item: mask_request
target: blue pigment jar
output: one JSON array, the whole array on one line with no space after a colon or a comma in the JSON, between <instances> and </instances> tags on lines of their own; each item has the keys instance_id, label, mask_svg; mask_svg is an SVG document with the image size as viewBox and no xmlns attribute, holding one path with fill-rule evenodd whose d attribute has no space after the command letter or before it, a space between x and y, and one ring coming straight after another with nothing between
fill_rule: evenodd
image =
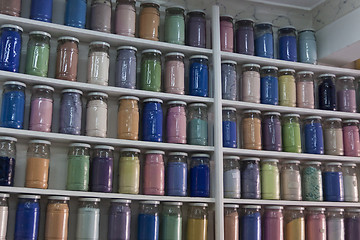
<instances>
[{"instance_id":1,"label":"blue pigment jar","mask_svg":"<svg viewBox=\"0 0 360 240\"><path fill-rule=\"evenodd\" d=\"M282 128L280 118L280 113L278 112L268 112L263 114L262 125L262 144L263 150L274 151L282 151Z\"/></svg>"},{"instance_id":2,"label":"blue pigment jar","mask_svg":"<svg viewBox=\"0 0 360 240\"><path fill-rule=\"evenodd\" d=\"M326 110L336 110L336 96L335 81L335 77L337 77L333 74L321 74L319 77L318 95L319 103L319 109Z\"/></svg>"},{"instance_id":3,"label":"blue pigment jar","mask_svg":"<svg viewBox=\"0 0 360 240\"><path fill-rule=\"evenodd\" d=\"M159 238L159 227L160 223L159 218L159 206L160 202L158 201L142 201L141 203L140 201L140 206L138 218L138 240L158 240Z\"/></svg>"},{"instance_id":4,"label":"blue pigment jar","mask_svg":"<svg viewBox=\"0 0 360 240\"><path fill-rule=\"evenodd\" d=\"M162 105L163 101L159 99L151 98L147 99L146 98L143 102L142 125L142 138L144 141L161 142L163 141L163 116Z\"/></svg>"},{"instance_id":5,"label":"blue pigment jar","mask_svg":"<svg viewBox=\"0 0 360 240\"><path fill-rule=\"evenodd\" d=\"M190 197L209 197L210 193L210 168L209 157L211 157L207 154L194 154L191 156L190 175Z\"/></svg>"},{"instance_id":6,"label":"blue pigment jar","mask_svg":"<svg viewBox=\"0 0 360 240\"><path fill-rule=\"evenodd\" d=\"M16 157L16 145L17 139L12 137L2 136L0 136L0 186L13 186L14 184Z\"/></svg>"},{"instance_id":7,"label":"blue pigment jar","mask_svg":"<svg viewBox=\"0 0 360 240\"><path fill-rule=\"evenodd\" d=\"M241 174L241 194L242 198L247 199L260 199L261 195L260 174L260 168L259 164L260 160L259 158L244 158L240 160L244 163L242 163Z\"/></svg>"},{"instance_id":8,"label":"blue pigment jar","mask_svg":"<svg viewBox=\"0 0 360 240\"><path fill-rule=\"evenodd\" d=\"M207 56L199 55L194 55L189 58L190 62L189 79L189 95L195 96L208 97L209 95L208 90L209 86L208 65L208 58Z\"/></svg>"},{"instance_id":9,"label":"blue pigment jar","mask_svg":"<svg viewBox=\"0 0 360 240\"><path fill-rule=\"evenodd\" d=\"M186 196L187 194L187 174L188 170L187 163L187 158L188 154L184 152L171 152L168 156L168 160L166 168L166 195L171 196Z\"/></svg>"},{"instance_id":10,"label":"blue pigment jar","mask_svg":"<svg viewBox=\"0 0 360 240\"><path fill-rule=\"evenodd\" d=\"M278 79L277 74L278 68L273 66L265 66L261 68L260 88L261 92L261 103L264 104L278 105Z\"/></svg>"},{"instance_id":11,"label":"blue pigment jar","mask_svg":"<svg viewBox=\"0 0 360 240\"><path fill-rule=\"evenodd\" d=\"M32 240L38 240L38 233L40 217L40 203L39 205L40 196L36 195L19 195L18 203L16 213L14 240L25 240L23 239Z\"/></svg>"},{"instance_id":12,"label":"blue pigment jar","mask_svg":"<svg viewBox=\"0 0 360 240\"><path fill-rule=\"evenodd\" d=\"M64 24L67 26L75 27L84 29L86 25L86 18L87 4L87 0L67 0L66 2L66 6Z\"/></svg>"},{"instance_id":13,"label":"blue pigment jar","mask_svg":"<svg viewBox=\"0 0 360 240\"><path fill-rule=\"evenodd\" d=\"M278 43L279 59L289 61L296 62L297 60L297 33L295 28L291 26L287 26L289 27L284 27L279 29L278 34Z\"/></svg>"},{"instance_id":14,"label":"blue pigment jar","mask_svg":"<svg viewBox=\"0 0 360 240\"><path fill-rule=\"evenodd\" d=\"M224 107L222 111L222 115L223 121L222 119L223 131L223 147L236 148L237 146L237 126L236 109L231 107Z\"/></svg>"},{"instance_id":15,"label":"blue pigment jar","mask_svg":"<svg viewBox=\"0 0 360 240\"><path fill-rule=\"evenodd\" d=\"M261 206L251 205L244 205L242 209L240 224L240 229L241 233L240 235L240 239L249 240L261 240L261 216L260 209L261 211Z\"/></svg>"},{"instance_id":16,"label":"blue pigment jar","mask_svg":"<svg viewBox=\"0 0 360 240\"><path fill-rule=\"evenodd\" d=\"M13 72L19 72L21 52L22 39L22 35L23 29L15 25L7 24L1 26L0 49L0 70L8 71Z\"/></svg>"},{"instance_id":17,"label":"blue pigment jar","mask_svg":"<svg viewBox=\"0 0 360 240\"><path fill-rule=\"evenodd\" d=\"M298 51L299 55L298 58L300 62L312 64L316 64L317 62L317 46L315 34L314 30L310 29L306 30L303 30L299 32L298 37Z\"/></svg>"},{"instance_id":18,"label":"blue pigment jar","mask_svg":"<svg viewBox=\"0 0 360 240\"><path fill-rule=\"evenodd\" d=\"M344 194L343 175L341 167L342 165L343 164L334 162L332 163L328 163L325 165L325 169L322 174L323 174L322 181L323 179L323 188L324 200L327 201L331 201L335 202L340 201L344 201Z\"/></svg>"},{"instance_id":19,"label":"blue pigment jar","mask_svg":"<svg viewBox=\"0 0 360 240\"><path fill-rule=\"evenodd\" d=\"M115 78L115 86L118 87L134 89L136 88L136 75L137 59L136 55L137 51L137 48L130 46L122 46L118 48L117 49L116 67Z\"/></svg>"},{"instance_id":20,"label":"blue pigment jar","mask_svg":"<svg viewBox=\"0 0 360 240\"><path fill-rule=\"evenodd\" d=\"M273 37L272 24L270 23L258 23L260 24L256 24L254 29L255 31L255 55L257 56L269 58L274 58L274 41Z\"/></svg>"},{"instance_id":21,"label":"blue pigment jar","mask_svg":"<svg viewBox=\"0 0 360 240\"><path fill-rule=\"evenodd\" d=\"M24 124L25 98L25 90L26 86L24 83L15 81L8 81L4 83L4 88L2 96L2 106L1 111L0 126L9 128L22 129L24 128Z\"/></svg>"},{"instance_id":22,"label":"blue pigment jar","mask_svg":"<svg viewBox=\"0 0 360 240\"><path fill-rule=\"evenodd\" d=\"M319 116L310 116L305 118L304 130L305 148L305 153L316 154L324 154L324 150L323 131L321 121L321 117Z\"/></svg>"},{"instance_id":23,"label":"blue pigment jar","mask_svg":"<svg viewBox=\"0 0 360 240\"><path fill-rule=\"evenodd\" d=\"M52 16L53 0L31 0L31 4L30 19L47 22L52 22Z\"/></svg>"},{"instance_id":24,"label":"blue pigment jar","mask_svg":"<svg viewBox=\"0 0 360 240\"><path fill-rule=\"evenodd\" d=\"M62 95L60 107L60 112L59 131L60 133L76 135L80 135L81 131L82 115L82 96L83 92L79 90L73 89L66 89L62 91Z\"/></svg>"}]
</instances>

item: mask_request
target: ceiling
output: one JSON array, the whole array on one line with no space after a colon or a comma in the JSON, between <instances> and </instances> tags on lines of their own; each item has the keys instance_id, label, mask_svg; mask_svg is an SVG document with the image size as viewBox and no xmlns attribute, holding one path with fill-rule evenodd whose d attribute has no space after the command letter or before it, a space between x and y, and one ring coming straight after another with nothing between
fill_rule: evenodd
<instances>
[{"instance_id":1,"label":"ceiling","mask_svg":"<svg viewBox=\"0 0 360 240\"><path fill-rule=\"evenodd\" d=\"M320 4L326 1L324 0L246 0L249 2L263 3L264 4L276 6L280 6L292 8L307 10L311 10L313 9Z\"/></svg>"}]
</instances>

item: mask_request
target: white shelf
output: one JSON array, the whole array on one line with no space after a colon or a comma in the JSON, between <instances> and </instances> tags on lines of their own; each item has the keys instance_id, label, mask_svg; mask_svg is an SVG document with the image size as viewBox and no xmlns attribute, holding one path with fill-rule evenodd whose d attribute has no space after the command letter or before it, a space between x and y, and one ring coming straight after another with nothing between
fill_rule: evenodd
<instances>
[{"instance_id":1,"label":"white shelf","mask_svg":"<svg viewBox=\"0 0 360 240\"><path fill-rule=\"evenodd\" d=\"M0 186L0 192L3 192L17 194L31 194L47 196L51 195L52 196L58 196L81 197L87 197L107 199L119 199L142 200L154 200L163 202L167 201L186 202L196 202L211 203L216 202L214 198L185 197L162 196L148 195L137 195L129 194L109 193L91 192L75 191L61 190L49 189L42 189L19 187L6 187Z\"/></svg>"},{"instance_id":2,"label":"white shelf","mask_svg":"<svg viewBox=\"0 0 360 240\"><path fill-rule=\"evenodd\" d=\"M77 135L72 135L48 132L42 132L26 130L15 129L7 128L0 127L0 135L7 135L15 137L21 139L45 139L54 142L70 143L75 142L82 142L91 144L102 145L108 145L122 147L135 147L147 149L158 149L166 151L175 151L198 152L214 152L214 146L203 146L183 144L166 143L158 142L137 141L120 139L110 138L102 138L85 136Z\"/></svg>"},{"instance_id":3,"label":"white shelf","mask_svg":"<svg viewBox=\"0 0 360 240\"><path fill-rule=\"evenodd\" d=\"M262 111L274 111L282 113L296 113L302 116L311 115L315 115L323 117L335 117L345 119L360 119L360 113L353 113L336 111L332 111L316 109L312 109L293 107L280 106L276 105L262 104L253 103L240 101L226 100L222 100L222 107L234 107L239 110L256 109Z\"/></svg>"}]
</instances>

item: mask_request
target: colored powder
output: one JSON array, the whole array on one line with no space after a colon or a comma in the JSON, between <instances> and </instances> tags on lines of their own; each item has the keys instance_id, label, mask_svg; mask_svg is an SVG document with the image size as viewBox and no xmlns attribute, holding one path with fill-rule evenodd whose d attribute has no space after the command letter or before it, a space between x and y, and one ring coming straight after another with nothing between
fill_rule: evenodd
<instances>
[{"instance_id":1,"label":"colored powder","mask_svg":"<svg viewBox=\"0 0 360 240\"><path fill-rule=\"evenodd\" d=\"M317 213L319 214L309 214L306 218L306 240L327 240L326 235L326 219L324 214L322 213L323 214Z\"/></svg>"},{"instance_id":2,"label":"colored powder","mask_svg":"<svg viewBox=\"0 0 360 240\"><path fill-rule=\"evenodd\" d=\"M289 168L288 168L281 170L281 199L286 200L295 200L299 201L302 200L301 185L301 180L300 171Z\"/></svg>"},{"instance_id":3,"label":"colored powder","mask_svg":"<svg viewBox=\"0 0 360 240\"><path fill-rule=\"evenodd\" d=\"M3 95L2 99L1 118L1 127L13 128L18 129L23 129L24 121L25 98L25 94L24 91L14 90L9 90L11 91L6 91Z\"/></svg>"},{"instance_id":4,"label":"colored powder","mask_svg":"<svg viewBox=\"0 0 360 240\"><path fill-rule=\"evenodd\" d=\"M37 76L42 77L47 77L48 75L49 58L50 52L50 46L47 44L41 44L37 45L33 44L28 44L26 59L25 73L28 74ZM44 0L47 1L52 2L52 0Z\"/></svg>"},{"instance_id":5,"label":"colored powder","mask_svg":"<svg viewBox=\"0 0 360 240\"><path fill-rule=\"evenodd\" d=\"M330 155L344 155L343 135L343 133L342 128L326 128L325 127L324 132L325 153L325 154Z\"/></svg>"},{"instance_id":6,"label":"colored powder","mask_svg":"<svg viewBox=\"0 0 360 240\"><path fill-rule=\"evenodd\" d=\"M323 180L324 196L324 200L327 201L331 201L335 202L340 201L344 201L344 191L343 176L342 172L323 172Z\"/></svg>"},{"instance_id":7,"label":"colored powder","mask_svg":"<svg viewBox=\"0 0 360 240\"><path fill-rule=\"evenodd\" d=\"M166 195L171 196L186 196L187 194L187 164L184 162L168 162L168 163L166 167Z\"/></svg>"},{"instance_id":8,"label":"colored powder","mask_svg":"<svg viewBox=\"0 0 360 240\"><path fill-rule=\"evenodd\" d=\"M303 31L299 33L298 38L298 45L299 61L304 63L315 64L317 63L317 46L314 31L309 30L311 31Z\"/></svg>"},{"instance_id":9,"label":"colored powder","mask_svg":"<svg viewBox=\"0 0 360 240\"><path fill-rule=\"evenodd\" d=\"M39 20L37 21L51 22L52 20L52 16L53 0L32 0L31 2L30 19Z\"/></svg>"},{"instance_id":10,"label":"colored powder","mask_svg":"<svg viewBox=\"0 0 360 240\"><path fill-rule=\"evenodd\" d=\"M167 136L167 142L170 143L176 143L185 144L186 142L186 116L185 107L186 106L182 105L181 106L177 105L178 106L170 106L167 112L167 126L166 124L167 130L166 132Z\"/></svg>"},{"instance_id":11,"label":"colored powder","mask_svg":"<svg viewBox=\"0 0 360 240\"><path fill-rule=\"evenodd\" d=\"M132 4L131 1L127 1L129 2L123 1L125 2L117 2L117 4L115 12L115 25L114 30L116 34L132 37L135 37L136 27L136 10L134 4Z\"/></svg>"},{"instance_id":12,"label":"colored powder","mask_svg":"<svg viewBox=\"0 0 360 240\"><path fill-rule=\"evenodd\" d=\"M302 180L302 186L303 200L308 201L323 201L322 177L321 170L311 166L308 166L303 169L301 178Z\"/></svg>"},{"instance_id":13,"label":"colored powder","mask_svg":"<svg viewBox=\"0 0 360 240\"><path fill-rule=\"evenodd\" d=\"M237 92L238 94L237 84L236 65L224 63L221 66L222 87L222 99L231 100L237 100Z\"/></svg>"},{"instance_id":14,"label":"colored powder","mask_svg":"<svg viewBox=\"0 0 360 240\"><path fill-rule=\"evenodd\" d=\"M318 87L318 93L319 105L319 109L326 110L336 110L336 100L335 87L334 82L330 79L324 79L326 80L322 81Z\"/></svg>"},{"instance_id":15,"label":"colored powder","mask_svg":"<svg viewBox=\"0 0 360 240\"><path fill-rule=\"evenodd\" d=\"M301 141L300 124L296 122L285 122L282 127L282 135L283 151L288 152L302 153L301 152L302 150L301 145Z\"/></svg>"},{"instance_id":16,"label":"colored powder","mask_svg":"<svg viewBox=\"0 0 360 240\"><path fill-rule=\"evenodd\" d=\"M357 202L359 201L358 184L358 180L356 175L343 175L344 185L344 200L346 201L353 202Z\"/></svg>"},{"instance_id":17,"label":"colored powder","mask_svg":"<svg viewBox=\"0 0 360 240\"><path fill-rule=\"evenodd\" d=\"M165 191L165 169L164 165L163 156L162 154L157 154L153 153L155 154L147 154L143 170L143 194L148 195L164 195Z\"/></svg>"},{"instance_id":18,"label":"colored powder","mask_svg":"<svg viewBox=\"0 0 360 240\"><path fill-rule=\"evenodd\" d=\"M182 217L181 217L177 215L162 215L161 230L161 234L160 238L164 240L182 240Z\"/></svg>"},{"instance_id":19,"label":"colored powder","mask_svg":"<svg viewBox=\"0 0 360 240\"><path fill-rule=\"evenodd\" d=\"M241 235L240 239L243 240L261 240L261 216L260 212L254 212L254 213L242 215L240 223L241 225Z\"/></svg>"},{"instance_id":20,"label":"colored powder","mask_svg":"<svg viewBox=\"0 0 360 240\"><path fill-rule=\"evenodd\" d=\"M326 224L327 224L326 228L327 232L327 240L345 240L345 232L344 219L342 218L327 218Z\"/></svg>"},{"instance_id":21,"label":"colored powder","mask_svg":"<svg viewBox=\"0 0 360 240\"><path fill-rule=\"evenodd\" d=\"M183 14L167 14L165 18L165 23L164 30L165 34L164 37L164 41L170 43L184 45L185 43L185 20Z\"/></svg>"},{"instance_id":22,"label":"colored powder","mask_svg":"<svg viewBox=\"0 0 360 240\"><path fill-rule=\"evenodd\" d=\"M42 158L32 157L27 159L26 174L25 183L25 187L47 189L48 187L49 170L49 166L50 160L48 159Z\"/></svg>"},{"instance_id":23,"label":"colored powder","mask_svg":"<svg viewBox=\"0 0 360 240\"><path fill-rule=\"evenodd\" d=\"M134 89L136 88L136 68L137 66L136 51L129 49L120 49L122 50L118 50L117 57L115 75L116 77L115 82L115 86L118 87Z\"/></svg>"},{"instance_id":24,"label":"colored powder","mask_svg":"<svg viewBox=\"0 0 360 240\"><path fill-rule=\"evenodd\" d=\"M128 194L138 194L139 192L140 176L140 162L138 157L134 157L121 157L119 161L119 190L118 188L119 193Z\"/></svg>"},{"instance_id":25,"label":"colored powder","mask_svg":"<svg viewBox=\"0 0 360 240\"><path fill-rule=\"evenodd\" d=\"M242 138L243 144L243 148L247 149L260 150L261 150L262 146L261 131L261 121L259 118L255 117L254 118L250 117L247 117L243 119L242 126L243 140Z\"/></svg>"},{"instance_id":26,"label":"colored powder","mask_svg":"<svg viewBox=\"0 0 360 240\"><path fill-rule=\"evenodd\" d=\"M279 90L279 105L283 106L296 107L296 87L295 80L294 76L290 75L282 75L278 78Z\"/></svg>"},{"instance_id":27,"label":"colored powder","mask_svg":"<svg viewBox=\"0 0 360 240\"><path fill-rule=\"evenodd\" d=\"M229 214L225 215L224 220L224 240L239 240L239 217L237 212L236 211Z\"/></svg>"},{"instance_id":28,"label":"colored powder","mask_svg":"<svg viewBox=\"0 0 360 240\"><path fill-rule=\"evenodd\" d=\"M223 147L237 148L237 131L236 122L234 121L223 121Z\"/></svg>"},{"instance_id":29,"label":"colored powder","mask_svg":"<svg viewBox=\"0 0 360 240\"><path fill-rule=\"evenodd\" d=\"M199 219L189 218L187 224L187 240L207 240L207 230L208 220L206 219Z\"/></svg>"},{"instance_id":30,"label":"colored powder","mask_svg":"<svg viewBox=\"0 0 360 240\"><path fill-rule=\"evenodd\" d=\"M285 229L285 239L288 240L305 240L305 221L303 217L301 217L292 220L286 224Z\"/></svg>"},{"instance_id":31,"label":"colored powder","mask_svg":"<svg viewBox=\"0 0 360 240\"><path fill-rule=\"evenodd\" d=\"M169 93L180 94L185 94L185 81L184 83L185 75L185 68L183 60L182 60L176 59L178 60L168 60L166 61L165 72L165 92Z\"/></svg>"},{"instance_id":32,"label":"colored powder","mask_svg":"<svg viewBox=\"0 0 360 240\"><path fill-rule=\"evenodd\" d=\"M289 61L296 62L297 60L297 41L296 36L281 36L279 39L279 59Z\"/></svg>"},{"instance_id":33,"label":"colored powder","mask_svg":"<svg viewBox=\"0 0 360 240\"><path fill-rule=\"evenodd\" d=\"M21 12L21 0L4 0L6 1L2 1L0 5L0 13L12 16L19 17Z\"/></svg>"},{"instance_id":34,"label":"colored powder","mask_svg":"<svg viewBox=\"0 0 360 240\"><path fill-rule=\"evenodd\" d=\"M40 204L32 200L24 199L19 199L16 212L16 216L14 236L14 240L18 240L29 239L34 240L38 239L38 235L40 216Z\"/></svg>"},{"instance_id":35,"label":"colored powder","mask_svg":"<svg viewBox=\"0 0 360 240\"><path fill-rule=\"evenodd\" d=\"M315 104L314 101L314 86L313 81L297 81L296 86L296 93L297 107L305 108L309 108L313 109Z\"/></svg>"},{"instance_id":36,"label":"colored powder","mask_svg":"<svg viewBox=\"0 0 360 240\"><path fill-rule=\"evenodd\" d=\"M85 155L72 155L68 156L68 162L67 183L66 188L67 190L82 191L88 191L89 182L90 174L90 157Z\"/></svg>"},{"instance_id":37,"label":"colored powder","mask_svg":"<svg viewBox=\"0 0 360 240\"><path fill-rule=\"evenodd\" d=\"M254 46L254 31L252 27L239 27L236 31L236 52L242 54L250 55L254 55L255 51Z\"/></svg>"},{"instance_id":38,"label":"colored powder","mask_svg":"<svg viewBox=\"0 0 360 240\"><path fill-rule=\"evenodd\" d=\"M263 234L263 240L283 240L283 213L278 210L267 210L264 212L263 219L263 225L264 229Z\"/></svg>"},{"instance_id":39,"label":"colored powder","mask_svg":"<svg viewBox=\"0 0 360 240\"><path fill-rule=\"evenodd\" d=\"M88 63L87 82L89 83L101 85L106 86L108 85L109 75L109 64L110 66L109 54L106 52L98 51L94 51L89 54L88 59Z\"/></svg>"},{"instance_id":40,"label":"colored powder","mask_svg":"<svg viewBox=\"0 0 360 240\"><path fill-rule=\"evenodd\" d=\"M352 126L354 125L350 126L344 126L343 129L343 139L344 151L344 155L348 156L352 156L355 157L360 156L360 147L359 132L359 128L356 126Z\"/></svg>"},{"instance_id":41,"label":"colored powder","mask_svg":"<svg viewBox=\"0 0 360 240\"><path fill-rule=\"evenodd\" d=\"M150 91L160 92L161 90L161 62L158 60L148 59L146 60L142 60L141 65L140 89Z\"/></svg>"},{"instance_id":42,"label":"colored powder","mask_svg":"<svg viewBox=\"0 0 360 240\"><path fill-rule=\"evenodd\" d=\"M346 89L348 90L343 90L337 91L337 99L338 109L339 111L350 112L356 113L357 109L356 108L356 93L354 89Z\"/></svg>"},{"instance_id":43,"label":"colored powder","mask_svg":"<svg viewBox=\"0 0 360 240\"><path fill-rule=\"evenodd\" d=\"M158 240L159 238L159 218L158 214L139 214L138 217L138 240Z\"/></svg>"},{"instance_id":44,"label":"colored powder","mask_svg":"<svg viewBox=\"0 0 360 240\"><path fill-rule=\"evenodd\" d=\"M68 238L68 229L69 211L69 207L67 203L53 203L49 202L47 206L46 214L45 233L45 239L57 239L64 240Z\"/></svg>"},{"instance_id":45,"label":"colored powder","mask_svg":"<svg viewBox=\"0 0 360 240\"><path fill-rule=\"evenodd\" d=\"M159 41L160 16L159 10L157 6L153 4L150 3L149 5L145 5L145 6L141 8L139 16L139 25L138 23L139 29L139 37L145 39L156 41Z\"/></svg>"},{"instance_id":46,"label":"colored powder","mask_svg":"<svg viewBox=\"0 0 360 240\"><path fill-rule=\"evenodd\" d=\"M84 29L86 24L86 20L87 2L86 0L67 0L66 5L65 15L64 24L67 26L75 27Z\"/></svg>"},{"instance_id":47,"label":"colored powder","mask_svg":"<svg viewBox=\"0 0 360 240\"><path fill-rule=\"evenodd\" d=\"M189 95L196 96L204 97L208 97L209 80L208 71L208 66L207 61L205 61L198 59L191 59L190 61L189 80Z\"/></svg>"},{"instance_id":48,"label":"colored powder","mask_svg":"<svg viewBox=\"0 0 360 240\"><path fill-rule=\"evenodd\" d=\"M99 137L103 137L103 138L107 136L107 104L104 100L96 99L97 100L92 100L88 101L87 105L86 120L86 135L88 136Z\"/></svg>"},{"instance_id":49,"label":"colored powder","mask_svg":"<svg viewBox=\"0 0 360 240\"><path fill-rule=\"evenodd\" d=\"M280 198L280 178L278 166L271 163L263 163L261 166L261 193L262 199L277 200L281 199Z\"/></svg>"},{"instance_id":50,"label":"colored powder","mask_svg":"<svg viewBox=\"0 0 360 240\"><path fill-rule=\"evenodd\" d=\"M118 114L118 138L123 139L134 140L138 140L139 132L139 113L138 100L136 99L129 99L124 98L126 99L121 99L119 103Z\"/></svg>"},{"instance_id":51,"label":"colored powder","mask_svg":"<svg viewBox=\"0 0 360 240\"><path fill-rule=\"evenodd\" d=\"M260 73L257 71L246 71L242 73L242 101L256 103L260 103L261 94L260 91Z\"/></svg>"},{"instance_id":52,"label":"colored powder","mask_svg":"<svg viewBox=\"0 0 360 240\"><path fill-rule=\"evenodd\" d=\"M240 170L238 169L230 169L232 170L225 171L224 174L224 197L227 198L240 198L241 190L240 192L241 183Z\"/></svg>"},{"instance_id":53,"label":"colored powder","mask_svg":"<svg viewBox=\"0 0 360 240\"><path fill-rule=\"evenodd\" d=\"M78 64L79 52L78 44L76 41L67 39L63 39L63 40L58 41L57 54L56 63L55 78L58 79L66 80L71 81L77 81Z\"/></svg>"},{"instance_id":54,"label":"colored powder","mask_svg":"<svg viewBox=\"0 0 360 240\"><path fill-rule=\"evenodd\" d=\"M209 197L210 185L210 171L209 166L204 164L200 164L200 165L195 166L190 169L190 196L193 197Z\"/></svg>"},{"instance_id":55,"label":"colored powder","mask_svg":"<svg viewBox=\"0 0 360 240\"><path fill-rule=\"evenodd\" d=\"M281 127L281 123L279 118L275 116L265 116L265 117L262 122L262 144L263 150L276 151L282 151L282 144Z\"/></svg>"},{"instance_id":56,"label":"colored powder","mask_svg":"<svg viewBox=\"0 0 360 240\"><path fill-rule=\"evenodd\" d=\"M122 204L112 203L109 210L108 227L108 240L130 240L130 236L131 216L131 211L130 207Z\"/></svg>"},{"instance_id":57,"label":"colored powder","mask_svg":"<svg viewBox=\"0 0 360 240\"><path fill-rule=\"evenodd\" d=\"M6 236L8 223L8 215L9 209L8 211L8 206L0 206L0 239L2 240L6 240Z\"/></svg>"},{"instance_id":58,"label":"colored powder","mask_svg":"<svg viewBox=\"0 0 360 240\"><path fill-rule=\"evenodd\" d=\"M90 178L90 189L91 191L100 192L112 192L113 174L113 158L107 157L94 157L91 162L90 173L91 171Z\"/></svg>"},{"instance_id":59,"label":"colored powder","mask_svg":"<svg viewBox=\"0 0 360 240\"><path fill-rule=\"evenodd\" d=\"M1 30L0 47L0 70L8 71L13 72L19 72L20 62L21 51L22 39L21 32L17 31L16 30L15 32L13 28L2 28ZM10 2L14 2L13 0Z\"/></svg>"},{"instance_id":60,"label":"colored powder","mask_svg":"<svg viewBox=\"0 0 360 240\"><path fill-rule=\"evenodd\" d=\"M241 174L241 192L242 198L247 199L260 199L260 173L259 164L257 163L246 163L243 168Z\"/></svg>"},{"instance_id":61,"label":"colored powder","mask_svg":"<svg viewBox=\"0 0 360 240\"><path fill-rule=\"evenodd\" d=\"M208 124L206 120L198 119L192 119L188 122L187 127L187 140L188 144L195 145L200 145L204 146L208 145Z\"/></svg>"},{"instance_id":62,"label":"colored powder","mask_svg":"<svg viewBox=\"0 0 360 240\"><path fill-rule=\"evenodd\" d=\"M14 185L15 169L16 162L15 158L12 158L4 156L0 156L0 186L12 186Z\"/></svg>"},{"instance_id":63,"label":"colored powder","mask_svg":"<svg viewBox=\"0 0 360 240\"><path fill-rule=\"evenodd\" d=\"M260 57L273 58L274 58L273 34L271 33L265 33L255 38L255 55Z\"/></svg>"},{"instance_id":64,"label":"colored powder","mask_svg":"<svg viewBox=\"0 0 360 240\"><path fill-rule=\"evenodd\" d=\"M304 128L305 142L305 151L306 153L315 154L324 154L324 150L323 133L321 122L313 122L313 121L310 123L306 123Z\"/></svg>"},{"instance_id":65,"label":"colored powder","mask_svg":"<svg viewBox=\"0 0 360 240\"><path fill-rule=\"evenodd\" d=\"M92 2L91 8L90 29L102 32L110 33L111 31L111 15L112 11L111 2L103 1L99 1L97 2Z\"/></svg>"},{"instance_id":66,"label":"colored powder","mask_svg":"<svg viewBox=\"0 0 360 240\"><path fill-rule=\"evenodd\" d=\"M51 130L52 119L53 105L53 101L52 99L44 98L40 98L42 97L38 98L32 99L31 104L30 118L29 125L29 129L35 131L50 132Z\"/></svg>"},{"instance_id":67,"label":"colored powder","mask_svg":"<svg viewBox=\"0 0 360 240\"><path fill-rule=\"evenodd\" d=\"M356 240L360 239L360 218L359 216L355 217L346 217L345 220L345 239L348 240Z\"/></svg>"},{"instance_id":68,"label":"colored powder","mask_svg":"<svg viewBox=\"0 0 360 240\"><path fill-rule=\"evenodd\" d=\"M62 94L60 109L60 111L59 132L62 133L67 134L80 135L81 133L82 111L82 105L81 94L77 93L70 92L66 92Z\"/></svg>"},{"instance_id":69,"label":"colored powder","mask_svg":"<svg viewBox=\"0 0 360 240\"><path fill-rule=\"evenodd\" d=\"M186 25L186 45L195 47L206 48L206 20L204 17L198 16L189 16L188 14L188 19Z\"/></svg>"},{"instance_id":70,"label":"colored powder","mask_svg":"<svg viewBox=\"0 0 360 240\"><path fill-rule=\"evenodd\" d=\"M260 85L261 92L261 103L264 104L278 105L278 79L277 77L269 76L264 76L266 77L261 77L261 82L260 80L261 86Z\"/></svg>"},{"instance_id":71,"label":"colored powder","mask_svg":"<svg viewBox=\"0 0 360 240\"><path fill-rule=\"evenodd\" d=\"M144 141L161 142L162 142L163 130L163 113L161 105L161 103L157 102L146 102L143 106L143 114L142 125L143 123L142 129L143 133L142 134L142 138Z\"/></svg>"},{"instance_id":72,"label":"colored powder","mask_svg":"<svg viewBox=\"0 0 360 240\"><path fill-rule=\"evenodd\" d=\"M100 228L99 224L100 216L100 209L96 208L91 208L83 207L78 209L77 217L76 232L76 239L99 239L99 232Z\"/></svg>"},{"instance_id":73,"label":"colored powder","mask_svg":"<svg viewBox=\"0 0 360 240\"><path fill-rule=\"evenodd\" d=\"M226 20L222 20L220 17L220 37L221 51L229 52L233 52L234 45L233 41L234 37L234 31L233 27L232 18L230 21Z\"/></svg>"}]
</instances>

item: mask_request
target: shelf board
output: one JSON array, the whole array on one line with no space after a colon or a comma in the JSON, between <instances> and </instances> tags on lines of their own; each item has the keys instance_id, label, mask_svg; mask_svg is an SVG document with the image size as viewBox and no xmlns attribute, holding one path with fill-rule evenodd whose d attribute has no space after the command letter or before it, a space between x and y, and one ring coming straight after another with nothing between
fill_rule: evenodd
<instances>
[{"instance_id":1,"label":"shelf board","mask_svg":"<svg viewBox=\"0 0 360 240\"><path fill-rule=\"evenodd\" d=\"M59 190L51 189L42 189L19 187L6 187L0 186L0 192L4 193L17 194L30 194L46 196L58 196L81 197L87 197L107 199L119 199L142 200L154 200L163 202L165 201L188 202L196 202L211 203L215 202L215 198L183 197L164 196L146 195L137 195L129 194L109 193L91 192L77 191Z\"/></svg>"},{"instance_id":2,"label":"shelf board","mask_svg":"<svg viewBox=\"0 0 360 240\"><path fill-rule=\"evenodd\" d=\"M203 146L184 144L165 143L159 142L155 142L139 141L129 140L110 138L105 138L93 137L78 135L72 135L48 132L42 132L26 130L6 128L0 127L0 135L9 135L21 139L44 139L53 142L71 143L76 142L82 142L91 144L96 145L108 145L120 147L134 147L148 149L158 149L166 151L175 151L198 152L213 152L215 147L211 146Z\"/></svg>"},{"instance_id":3,"label":"shelf board","mask_svg":"<svg viewBox=\"0 0 360 240\"><path fill-rule=\"evenodd\" d=\"M78 38L80 42L84 42L89 43L93 41L105 41L109 43L112 47L116 47L124 45L131 45L136 47L140 50L152 48L155 48L164 52L172 52L176 51L181 52L187 55L203 54L209 56L214 52L210 49L200 48L187 46L162 42L124 36L109 33L105 33L97 31L72 27L67 26L53 23L49 23L20 17L16 17L0 14L0 25L9 23L21 26L24 30L24 32L39 31L45 31L51 34L53 38L57 38L63 36L65 32L67 36L72 36Z\"/></svg>"},{"instance_id":4,"label":"shelf board","mask_svg":"<svg viewBox=\"0 0 360 240\"><path fill-rule=\"evenodd\" d=\"M125 95L133 95L139 97L140 99L151 98L159 98L166 101L173 100L179 100L184 101L188 103L194 102L198 102L210 104L214 102L214 98L192 96L188 95L183 95L160 92L156 92L134 89L121 88L117 87L109 86L105 86L80 82L76 82L36 76L19 73L16 73L4 71L0 71L0 81L5 82L5 81L14 80L23 82L29 85L43 84L51 86L57 89L73 88L81 90L85 92L99 91L107 93L111 97L119 97Z\"/></svg>"},{"instance_id":5,"label":"shelf board","mask_svg":"<svg viewBox=\"0 0 360 240\"><path fill-rule=\"evenodd\" d=\"M335 117L345 119L356 119L360 120L360 113L353 113L336 111L332 111L316 109L311 109L294 107L278 106L277 105L261 104L253 103L240 101L224 100L222 100L222 103L223 107L235 107L235 108L240 110L251 109L256 109L262 111L274 111L282 113L296 113L302 115L300 116L307 115L314 115L324 117Z\"/></svg>"}]
</instances>

